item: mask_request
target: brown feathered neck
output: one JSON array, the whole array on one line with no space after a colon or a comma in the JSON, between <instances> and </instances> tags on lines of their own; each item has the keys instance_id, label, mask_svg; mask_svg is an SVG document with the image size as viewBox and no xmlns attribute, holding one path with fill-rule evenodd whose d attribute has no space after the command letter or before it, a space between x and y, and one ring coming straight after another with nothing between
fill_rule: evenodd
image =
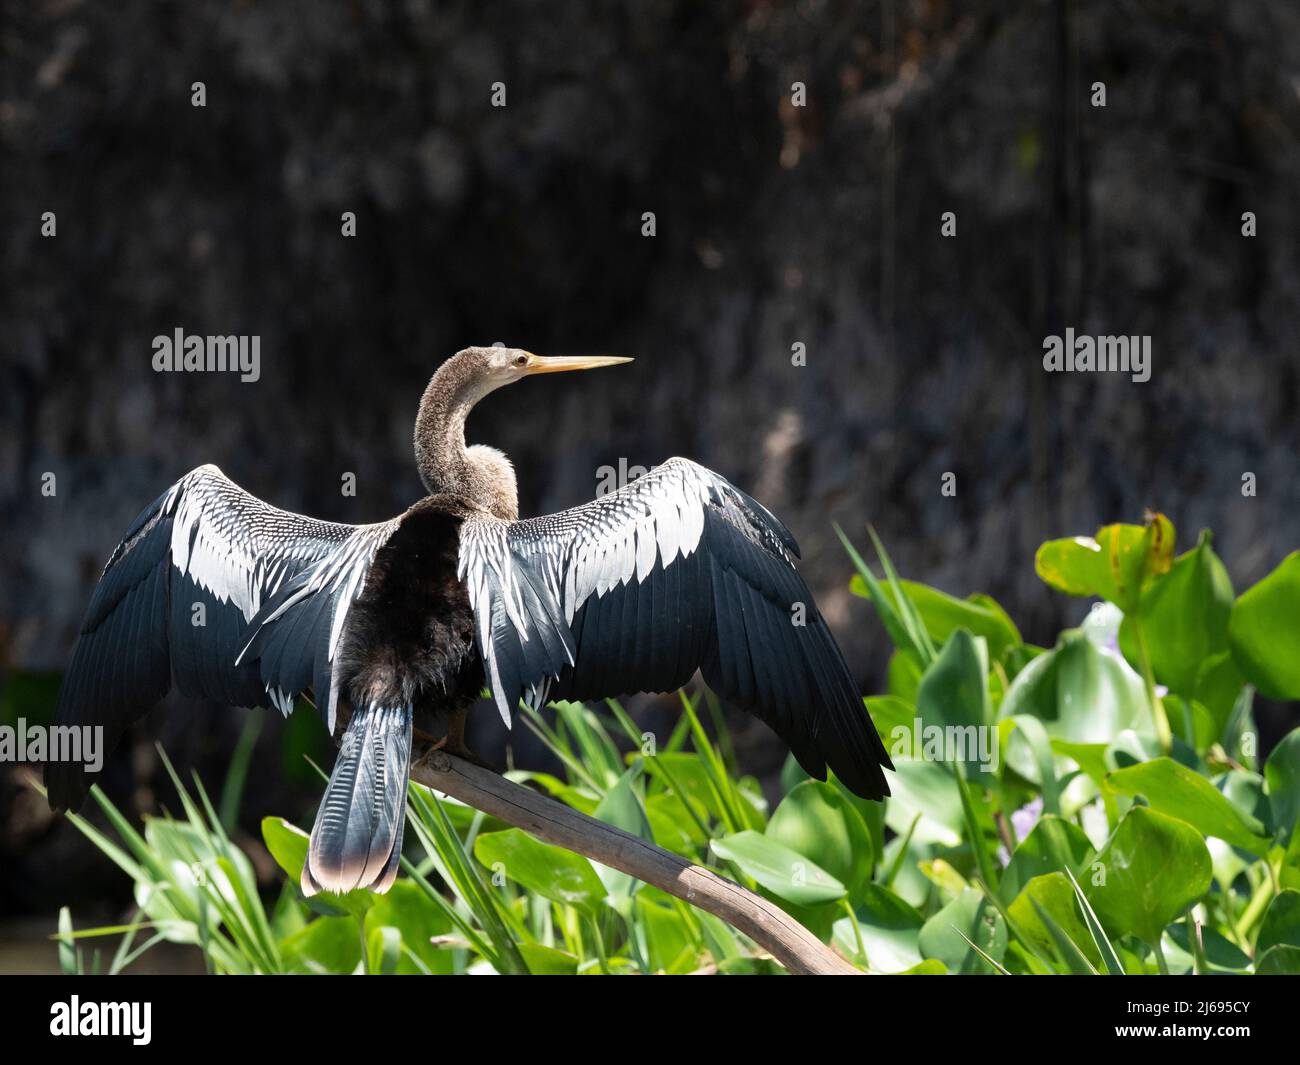
<instances>
[{"instance_id":1,"label":"brown feathered neck","mask_svg":"<svg viewBox=\"0 0 1300 1065\"><path fill-rule=\"evenodd\" d=\"M514 520L518 515L517 491L513 467L501 451L480 445L468 447L465 440L465 421L476 403L504 382L488 374L485 356L479 349L466 349L445 362L432 377L422 397L415 425L414 444L417 469L429 494L448 493L466 498L505 520Z\"/></svg>"}]
</instances>

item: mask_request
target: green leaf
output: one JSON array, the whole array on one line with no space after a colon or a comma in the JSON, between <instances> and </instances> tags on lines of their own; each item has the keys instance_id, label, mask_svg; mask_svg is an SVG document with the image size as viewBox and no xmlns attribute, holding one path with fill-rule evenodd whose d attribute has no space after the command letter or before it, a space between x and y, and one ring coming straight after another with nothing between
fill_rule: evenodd
<instances>
[{"instance_id":1,"label":"green leaf","mask_svg":"<svg viewBox=\"0 0 1300 1065\"><path fill-rule=\"evenodd\" d=\"M900 587L914 606L926 630L936 645L944 644L959 627L987 640L991 656L999 660L1007 650L1022 643L1020 633L1006 612L990 597L978 595L963 600L919 582L900 580ZM870 589L860 576L855 576L849 585L852 594L871 599ZM884 592L895 610L899 610L899 600L891 588L885 587Z\"/></svg>"},{"instance_id":2,"label":"green leaf","mask_svg":"<svg viewBox=\"0 0 1300 1065\"><path fill-rule=\"evenodd\" d=\"M1167 757L1161 757L1112 772L1107 777L1108 786L1120 794L1145 796L1152 808L1188 823L1206 835L1214 836L1259 856L1267 854L1272 842L1264 835L1265 826L1248 813L1237 807L1205 778L1191 769Z\"/></svg>"},{"instance_id":3,"label":"green leaf","mask_svg":"<svg viewBox=\"0 0 1300 1065\"><path fill-rule=\"evenodd\" d=\"M924 924L923 916L912 906L889 889L873 884L867 884L854 908L858 928L856 935L848 918L843 918L835 924L835 941L851 956L856 953L857 935L860 935L869 967L877 973L898 973L922 962L918 944L919 933Z\"/></svg>"},{"instance_id":4,"label":"green leaf","mask_svg":"<svg viewBox=\"0 0 1300 1065\"><path fill-rule=\"evenodd\" d=\"M416 956L428 970L436 974L449 974L454 971L452 951L434 946L431 941L452 931L454 926L446 913L424 894L421 888L410 879L397 879L387 893L375 896L373 905L364 918L369 943L373 943L373 934L378 928L391 927L399 929L404 950L396 968L398 974L414 974L422 970L406 955L407 950ZM375 967L372 954L372 972Z\"/></svg>"},{"instance_id":5,"label":"green leaf","mask_svg":"<svg viewBox=\"0 0 1300 1065\"><path fill-rule=\"evenodd\" d=\"M917 711L923 725L954 726L961 728L985 726L992 719L987 683L988 655L986 642L963 628L953 633L922 676L918 690Z\"/></svg>"},{"instance_id":6,"label":"green leaf","mask_svg":"<svg viewBox=\"0 0 1300 1065\"><path fill-rule=\"evenodd\" d=\"M1144 526L1113 524L1100 529L1095 537L1073 537L1049 541L1040 546L1035 558L1035 569L1040 578L1057 590L1076 596L1098 596L1116 604L1127 613L1138 610L1143 588L1150 579L1168 572L1171 566L1175 535L1171 523L1162 514L1153 514Z\"/></svg>"},{"instance_id":7,"label":"green leaf","mask_svg":"<svg viewBox=\"0 0 1300 1065\"><path fill-rule=\"evenodd\" d=\"M395 927L386 925L377 925L372 927L367 935L367 964L369 972L376 975L393 975L397 973L402 957L403 936L400 930Z\"/></svg>"},{"instance_id":8,"label":"green leaf","mask_svg":"<svg viewBox=\"0 0 1300 1065\"><path fill-rule=\"evenodd\" d=\"M1282 700L1300 700L1300 591L1300 550L1287 556L1276 569L1241 595L1233 606L1229 623L1229 641L1234 659L1242 674L1266 697Z\"/></svg>"},{"instance_id":9,"label":"green leaf","mask_svg":"<svg viewBox=\"0 0 1300 1065\"><path fill-rule=\"evenodd\" d=\"M1078 628L1063 632L1053 650L1034 659L1015 677L998 711L999 720L1025 714L1042 719L1050 737L1078 744L1109 744L1117 734L1129 728L1150 736L1154 731L1143 682L1122 657L1099 650ZM1028 770L1031 780L1035 771L1031 766Z\"/></svg>"},{"instance_id":10,"label":"green leaf","mask_svg":"<svg viewBox=\"0 0 1300 1065\"><path fill-rule=\"evenodd\" d=\"M900 650L905 650L915 655L920 661L929 661L932 650L920 644L921 633L914 630L911 613L906 609L906 596L886 596L876 578L840 527L836 525L835 530L859 574L859 579L869 591L869 595L894 646ZM895 608L895 601L904 609Z\"/></svg>"},{"instance_id":11,"label":"green leaf","mask_svg":"<svg viewBox=\"0 0 1300 1065\"><path fill-rule=\"evenodd\" d=\"M1300 947L1285 945L1279 945L1272 948L1259 958L1256 965L1256 975L1300 975Z\"/></svg>"},{"instance_id":12,"label":"green leaf","mask_svg":"<svg viewBox=\"0 0 1300 1065\"><path fill-rule=\"evenodd\" d=\"M639 761L620 776L618 780L596 807L593 816L598 820L614 826L651 843L655 842L648 818L639 796L637 783L642 773L642 765ZM617 907L638 890L641 882L623 872L595 863L594 868Z\"/></svg>"},{"instance_id":13,"label":"green leaf","mask_svg":"<svg viewBox=\"0 0 1300 1065\"><path fill-rule=\"evenodd\" d=\"M263 838L268 850L281 869L287 874L293 884L297 885L300 881L310 842L308 834L283 818L269 816L262 819L261 826Z\"/></svg>"},{"instance_id":14,"label":"green leaf","mask_svg":"<svg viewBox=\"0 0 1300 1065\"><path fill-rule=\"evenodd\" d=\"M859 890L871 877L874 859L872 840L867 826L858 812L836 786L808 779L796 786L780 803L766 827L765 835L809 859L845 886L851 898L856 898Z\"/></svg>"},{"instance_id":15,"label":"green leaf","mask_svg":"<svg viewBox=\"0 0 1300 1065\"><path fill-rule=\"evenodd\" d=\"M1125 975L1125 970L1113 944L1102 927L1100 921L1073 873L1067 870L1065 874L1069 879L1075 894L1078 906L1093 943L1102 959L1109 975Z\"/></svg>"},{"instance_id":16,"label":"green leaf","mask_svg":"<svg viewBox=\"0 0 1300 1065\"><path fill-rule=\"evenodd\" d=\"M700 952L687 921L676 906L656 901L648 897L649 893L642 891L635 902L637 920L647 943L651 971L671 973L689 972L696 968Z\"/></svg>"},{"instance_id":17,"label":"green leaf","mask_svg":"<svg viewBox=\"0 0 1300 1065\"><path fill-rule=\"evenodd\" d=\"M1199 668L1194 686L1194 699L1207 709L1215 723L1216 740L1227 742L1224 733L1243 687L1246 683L1230 651L1226 650L1206 659Z\"/></svg>"},{"instance_id":18,"label":"green leaf","mask_svg":"<svg viewBox=\"0 0 1300 1065\"><path fill-rule=\"evenodd\" d=\"M779 842L752 830L746 830L712 842L711 847L719 857L734 862L742 872L780 898L800 906L813 906L845 897L847 892L844 884L798 852Z\"/></svg>"},{"instance_id":19,"label":"green leaf","mask_svg":"<svg viewBox=\"0 0 1300 1065\"><path fill-rule=\"evenodd\" d=\"M1261 956L1275 946L1282 945L1300 948L1300 892L1293 890L1282 890L1271 902L1261 925L1255 947L1256 955Z\"/></svg>"},{"instance_id":20,"label":"green leaf","mask_svg":"<svg viewBox=\"0 0 1300 1065\"><path fill-rule=\"evenodd\" d=\"M1211 880L1211 859L1202 835L1188 823L1147 808L1134 806L1125 815L1092 866L1086 894L1105 928L1115 936L1132 933L1154 948L1166 926L1208 890Z\"/></svg>"},{"instance_id":21,"label":"green leaf","mask_svg":"<svg viewBox=\"0 0 1300 1065\"><path fill-rule=\"evenodd\" d=\"M1084 867L1094 850L1087 836L1079 826L1058 816L1043 815L1019 844L1002 874L998 891L999 897L1008 902L1014 899L1031 880L1054 872L1076 872Z\"/></svg>"},{"instance_id":22,"label":"green leaf","mask_svg":"<svg viewBox=\"0 0 1300 1065\"><path fill-rule=\"evenodd\" d=\"M1267 785L1269 802L1274 826L1283 831L1283 842L1290 839L1300 816L1300 727L1288 733L1276 746L1266 762L1264 774Z\"/></svg>"},{"instance_id":23,"label":"green leaf","mask_svg":"<svg viewBox=\"0 0 1300 1065\"><path fill-rule=\"evenodd\" d=\"M887 668L887 689L890 695L906 701L913 706L916 700L923 668L919 658L912 652L905 650L896 650L890 657Z\"/></svg>"},{"instance_id":24,"label":"green leaf","mask_svg":"<svg viewBox=\"0 0 1300 1065\"><path fill-rule=\"evenodd\" d=\"M942 961L949 971L971 973L988 972L986 963L972 950L967 940L976 944L997 962L1005 956L1007 945L1007 932L1004 920L978 890L968 887L955 899L931 917L922 928L917 943L924 958Z\"/></svg>"},{"instance_id":25,"label":"green leaf","mask_svg":"<svg viewBox=\"0 0 1300 1065\"><path fill-rule=\"evenodd\" d=\"M356 971L361 961L361 947L357 921L353 916L320 917L281 944L282 951L295 970L319 974L348 974Z\"/></svg>"},{"instance_id":26,"label":"green leaf","mask_svg":"<svg viewBox=\"0 0 1300 1065\"><path fill-rule=\"evenodd\" d=\"M960 795L955 787L953 775L939 763L895 758L895 772L890 779L891 795L886 804L885 817L887 826L899 835L907 834L917 814L922 815L913 834L916 843L936 843L949 847L960 845L964 819Z\"/></svg>"},{"instance_id":27,"label":"green leaf","mask_svg":"<svg viewBox=\"0 0 1300 1065\"><path fill-rule=\"evenodd\" d=\"M1100 963L1100 956L1085 924L1078 913L1074 889L1063 872L1053 872L1031 878L1008 906L1008 912L1016 928L1042 952L1049 952L1054 948L1074 973L1088 972L1086 966L1094 967ZM1080 965L1080 958L1087 960Z\"/></svg>"},{"instance_id":28,"label":"green leaf","mask_svg":"<svg viewBox=\"0 0 1300 1065\"><path fill-rule=\"evenodd\" d=\"M568 850L540 842L522 830L513 828L504 831L479 835L474 844L474 855L486 868L501 872L524 888L556 902L574 906L593 914L607 893L605 887L587 859Z\"/></svg>"},{"instance_id":29,"label":"green leaf","mask_svg":"<svg viewBox=\"0 0 1300 1065\"><path fill-rule=\"evenodd\" d=\"M1156 680L1188 698L1195 694L1198 674L1206 659L1227 650L1228 623L1233 601L1233 589L1226 570L1210 545L1209 530L1203 531L1196 547L1175 560L1168 574L1152 583L1142 597L1140 611ZM1141 660L1131 617L1126 617L1120 627L1120 646L1131 664Z\"/></svg>"},{"instance_id":30,"label":"green leaf","mask_svg":"<svg viewBox=\"0 0 1300 1065\"><path fill-rule=\"evenodd\" d=\"M948 974L948 969L942 961L927 959L909 969L905 970L897 975L935 976Z\"/></svg>"},{"instance_id":31,"label":"green leaf","mask_svg":"<svg viewBox=\"0 0 1300 1065\"><path fill-rule=\"evenodd\" d=\"M887 749L903 735L911 736L918 711L913 703L893 695L866 697L864 701L879 736Z\"/></svg>"},{"instance_id":32,"label":"green leaf","mask_svg":"<svg viewBox=\"0 0 1300 1065\"><path fill-rule=\"evenodd\" d=\"M573 954L545 945L533 943L520 943L519 948L531 975L576 975L581 960Z\"/></svg>"}]
</instances>

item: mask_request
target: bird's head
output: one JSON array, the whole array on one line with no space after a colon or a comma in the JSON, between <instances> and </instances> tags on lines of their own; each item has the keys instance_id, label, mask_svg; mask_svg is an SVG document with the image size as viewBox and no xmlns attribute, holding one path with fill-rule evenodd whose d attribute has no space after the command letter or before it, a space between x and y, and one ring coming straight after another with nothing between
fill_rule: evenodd
<instances>
[{"instance_id":1,"label":"bird's head","mask_svg":"<svg viewBox=\"0 0 1300 1065\"><path fill-rule=\"evenodd\" d=\"M467 348L458 353L452 361L465 367L467 376L477 384L481 395L527 376L568 371L587 370L630 362L632 358L609 356L575 356L543 357L521 349L497 346Z\"/></svg>"}]
</instances>

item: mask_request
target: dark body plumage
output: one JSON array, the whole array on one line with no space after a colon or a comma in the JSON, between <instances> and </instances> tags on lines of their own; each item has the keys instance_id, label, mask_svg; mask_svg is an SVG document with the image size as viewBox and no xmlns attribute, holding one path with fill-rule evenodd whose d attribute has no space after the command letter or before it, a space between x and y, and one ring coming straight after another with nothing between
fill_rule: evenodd
<instances>
[{"instance_id":1,"label":"dark body plumage","mask_svg":"<svg viewBox=\"0 0 1300 1065\"><path fill-rule=\"evenodd\" d=\"M353 705L375 702L397 705L410 704L434 714L465 708L478 698L485 682L482 663L475 645L474 617L465 586L456 576L461 522L474 506L456 496L441 494L423 499L402 516L398 529L377 552L362 591L350 609L339 652L341 674L348 678L348 691Z\"/></svg>"},{"instance_id":2,"label":"dark body plumage","mask_svg":"<svg viewBox=\"0 0 1300 1065\"><path fill-rule=\"evenodd\" d=\"M447 749L463 753L463 716L486 683L507 726L520 698L537 707L554 698L578 699L677 689L699 670L717 694L765 720L787 743L806 772L825 780L828 767L856 794L877 799L889 792L881 769L890 763L831 634L792 563L798 547L778 518L720 476L685 459L673 458L620 489L567 511L519 521L513 468L499 451L464 445L464 419L482 396L527 374L590 368L624 359L542 359L516 349L474 348L459 353L435 374L421 402L415 436L417 467L430 494L396 519L362 527L323 522L271 508L207 465L186 475L143 512L113 554L94 593L60 697L59 724L104 726L109 746L174 683L186 695L291 711L296 695L308 689L341 748L316 819L302 879L303 891L386 888L396 875L404 826L406 782L416 716L447 720ZM51 762L45 773L52 807L77 808L88 786L81 765Z\"/></svg>"}]
</instances>

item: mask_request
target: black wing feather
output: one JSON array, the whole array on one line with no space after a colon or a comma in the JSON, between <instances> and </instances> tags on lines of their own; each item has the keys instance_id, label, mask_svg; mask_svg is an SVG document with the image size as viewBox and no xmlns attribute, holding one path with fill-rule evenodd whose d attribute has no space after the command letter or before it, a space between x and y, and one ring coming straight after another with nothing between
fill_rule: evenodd
<instances>
[{"instance_id":1,"label":"black wing feather","mask_svg":"<svg viewBox=\"0 0 1300 1065\"><path fill-rule=\"evenodd\" d=\"M781 735L807 773L824 780L828 766L855 794L876 798L889 794L882 767L892 767L835 641L792 563L799 551L788 530L765 508L715 474L683 459L673 459L617 492L559 514L509 524L485 517L467 520L462 527L461 567L479 623L479 644L500 711L508 723L516 697L586 699L646 691L673 691L698 669L719 696L757 715ZM795 604L803 604L802 624L796 624Z\"/></svg>"},{"instance_id":2,"label":"black wing feather","mask_svg":"<svg viewBox=\"0 0 1300 1065\"><path fill-rule=\"evenodd\" d=\"M56 720L59 725L103 727L106 752L115 746L125 728L149 710L174 683L182 693L235 705L290 708L293 696L316 680L329 682L329 637L342 587L355 589L353 578L397 525L356 527L318 521L274 508L243 491L213 466L203 466L186 475L141 512L111 556L92 596L60 694ZM50 762L45 773L51 807L77 809L88 787L82 764ZM257 608L284 585L334 565L338 580L323 580L317 593L304 597L273 624ZM279 655L269 669L244 649L251 637L275 633Z\"/></svg>"}]
</instances>

